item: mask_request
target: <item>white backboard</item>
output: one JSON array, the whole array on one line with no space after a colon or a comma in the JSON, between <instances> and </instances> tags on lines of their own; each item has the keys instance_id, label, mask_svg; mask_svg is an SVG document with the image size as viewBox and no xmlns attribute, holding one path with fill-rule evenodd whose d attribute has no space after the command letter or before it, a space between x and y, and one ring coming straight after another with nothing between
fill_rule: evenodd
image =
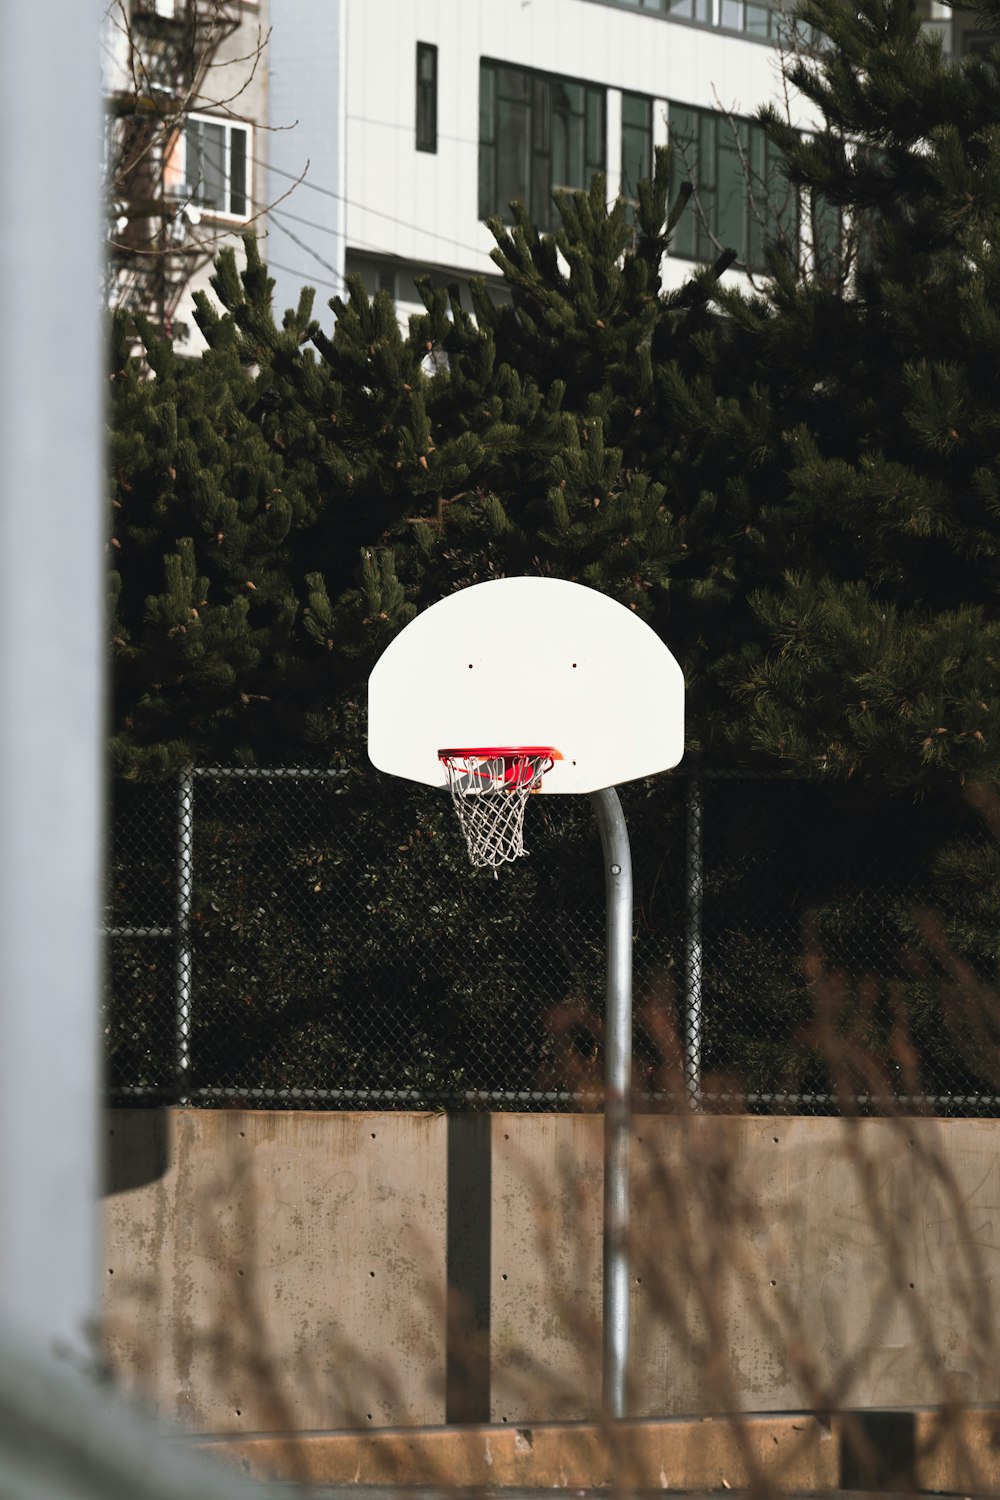
<instances>
[{"instance_id":1,"label":"white backboard","mask_svg":"<svg viewBox=\"0 0 1000 1500\"><path fill-rule=\"evenodd\" d=\"M684 749L684 680L677 662L656 634L629 609L591 588L562 580L528 577L501 579L469 587L447 597L416 616L385 649L369 679L369 757L378 769L435 787L447 785L438 750L457 747L550 746L561 755L543 780L544 793L586 793L659 772L679 763Z\"/></svg>"}]
</instances>

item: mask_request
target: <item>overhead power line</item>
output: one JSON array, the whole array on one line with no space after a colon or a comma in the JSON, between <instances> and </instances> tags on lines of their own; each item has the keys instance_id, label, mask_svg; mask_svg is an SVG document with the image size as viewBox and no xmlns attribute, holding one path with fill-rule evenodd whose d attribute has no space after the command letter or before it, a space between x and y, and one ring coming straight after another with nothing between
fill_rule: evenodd
<instances>
[{"instance_id":1,"label":"overhead power line","mask_svg":"<svg viewBox=\"0 0 1000 1500\"><path fill-rule=\"evenodd\" d=\"M268 256L266 263L269 269L279 270L296 277L300 278L305 282L319 286L325 286L338 292L342 289L335 283L314 275L311 271L307 272L280 264Z\"/></svg>"},{"instance_id":2,"label":"overhead power line","mask_svg":"<svg viewBox=\"0 0 1000 1500\"><path fill-rule=\"evenodd\" d=\"M320 265L334 275L342 285L346 285L342 273L292 231L281 222L283 216L271 210L267 216L274 223L276 228L310 256Z\"/></svg>"}]
</instances>

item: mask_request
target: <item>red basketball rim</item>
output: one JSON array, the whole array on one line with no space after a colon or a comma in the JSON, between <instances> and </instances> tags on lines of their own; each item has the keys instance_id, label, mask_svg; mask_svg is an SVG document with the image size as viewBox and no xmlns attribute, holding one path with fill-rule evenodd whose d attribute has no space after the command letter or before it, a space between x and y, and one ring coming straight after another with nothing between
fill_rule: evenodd
<instances>
[{"instance_id":1,"label":"red basketball rim","mask_svg":"<svg viewBox=\"0 0 1000 1500\"><path fill-rule=\"evenodd\" d=\"M474 756L489 758L546 757L556 761L563 758L560 752L552 747L544 746L513 746L487 747L473 746L475 747L443 748L437 752L439 759L456 758Z\"/></svg>"},{"instance_id":2,"label":"red basketball rim","mask_svg":"<svg viewBox=\"0 0 1000 1500\"><path fill-rule=\"evenodd\" d=\"M460 783L455 778L464 777L466 788L478 787L479 791L492 790L506 792L538 790L541 780L561 754L550 746L508 746L504 747L465 747L439 750L438 755L448 774L453 795L460 795Z\"/></svg>"}]
</instances>

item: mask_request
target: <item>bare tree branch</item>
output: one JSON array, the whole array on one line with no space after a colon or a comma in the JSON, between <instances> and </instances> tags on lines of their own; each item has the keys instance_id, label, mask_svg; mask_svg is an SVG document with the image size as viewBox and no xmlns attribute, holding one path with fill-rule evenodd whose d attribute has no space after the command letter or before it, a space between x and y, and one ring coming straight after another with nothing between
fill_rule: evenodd
<instances>
[{"instance_id":1,"label":"bare tree branch","mask_svg":"<svg viewBox=\"0 0 1000 1500\"><path fill-rule=\"evenodd\" d=\"M110 82L106 89L105 197L108 223L107 299L110 305L145 314L169 331L180 300L192 279L234 231L256 223L267 211L258 194L256 209L236 225L205 224L213 209L199 208L197 184L173 182L191 115L212 115L226 125L246 122L259 131L272 129L269 124L240 113L239 102L255 82L271 36L259 24L245 47L228 52L223 45L241 29L243 12L235 0L176 0L172 14L163 15L147 0L108 0L105 12L104 55ZM282 202L302 179L301 175L276 201Z\"/></svg>"}]
</instances>

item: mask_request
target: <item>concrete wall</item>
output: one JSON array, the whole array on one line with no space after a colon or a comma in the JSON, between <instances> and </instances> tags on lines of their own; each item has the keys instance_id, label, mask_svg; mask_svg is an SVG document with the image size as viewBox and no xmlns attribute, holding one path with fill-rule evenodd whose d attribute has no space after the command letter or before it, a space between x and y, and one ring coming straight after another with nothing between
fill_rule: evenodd
<instances>
[{"instance_id":1,"label":"concrete wall","mask_svg":"<svg viewBox=\"0 0 1000 1500\"><path fill-rule=\"evenodd\" d=\"M599 1402L601 1119L593 1116L446 1116L177 1111L110 1114L105 1266L107 1348L122 1381L197 1430L222 1433L487 1420L521 1423L587 1415ZM659 1116L638 1121L635 1144L633 1314L636 1415L794 1409L836 1402L865 1406L997 1401L1000 1366L994 1339L1000 1247L1000 1122L867 1121Z\"/></svg>"}]
</instances>

